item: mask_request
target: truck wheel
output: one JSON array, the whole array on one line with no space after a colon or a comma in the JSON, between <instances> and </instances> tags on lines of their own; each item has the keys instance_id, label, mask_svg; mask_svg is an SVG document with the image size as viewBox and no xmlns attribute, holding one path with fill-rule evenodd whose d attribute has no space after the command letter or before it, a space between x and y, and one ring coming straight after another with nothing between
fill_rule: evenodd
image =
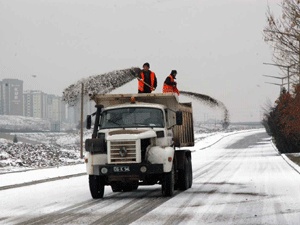
<instances>
[{"instance_id":1,"label":"truck wheel","mask_svg":"<svg viewBox=\"0 0 300 225\"><path fill-rule=\"evenodd\" d=\"M191 188L193 183L193 175L192 164L191 157L188 157L189 167L189 188Z\"/></svg>"},{"instance_id":2,"label":"truck wheel","mask_svg":"<svg viewBox=\"0 0 300 225\"><path fill-rule=\"evenodd\" d=\"M162 186L162 195L167 197L168 196L172 196L174 193L175 178L174 175L174 166L172 166L172 168L171 172L167 173L164 173L163 177Z\"/></svg>"},{"instance_id":3,"label":"truck wheel","mask_svg":"<svg viewBox=\"0 0 300 225\"><path fill-rule=\"evenodd\" d=\"M190 182L190 166L189 161L187 157L185 157L184 168L183 170L179 171L178 182L180 190L187 190L189 188Z\"/></svg>"},{"instance_id":4,"label":"truck wheel","mask_svg":"<svg viewBox=\"0 0 300 225\"><path fill-rule=\"evenodd\" d=\"M104 177L96 175L89 175L89 185L91 194L94 199L96 199L103 198L104 192Z\"/></svg>"}]
</instances>

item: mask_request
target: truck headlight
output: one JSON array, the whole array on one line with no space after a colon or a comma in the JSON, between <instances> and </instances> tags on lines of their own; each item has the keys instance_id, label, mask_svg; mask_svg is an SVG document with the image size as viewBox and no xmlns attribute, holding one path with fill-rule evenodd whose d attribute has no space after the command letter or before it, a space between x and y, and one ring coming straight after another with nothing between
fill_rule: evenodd
<instances>
[{"instance_id":1,"label":"truck headlight","mask_svg":"<svg viewBox=\"0 0 300 225\"><path fill-rule=\"evenodd\" d=\"M103 174L107 174L108 173L108 169L104 167L101 169L101 173Z\"/></svg>"},{"instance_id":2,"label":"truck headlight","mask_svg":"<svg viewBox=\"0 0 300 225\"><path fill-rule=\"evenodd\" d=\"M145 166L141 166L140 170L143 174L144 173L147 171L147 167Z\"/></svg>"}]
</instances>

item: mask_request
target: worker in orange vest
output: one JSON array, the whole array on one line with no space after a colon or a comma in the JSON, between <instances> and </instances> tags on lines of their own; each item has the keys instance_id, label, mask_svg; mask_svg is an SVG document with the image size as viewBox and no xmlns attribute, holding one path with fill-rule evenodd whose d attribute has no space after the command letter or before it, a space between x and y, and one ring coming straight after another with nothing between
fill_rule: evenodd
<instances>
[{"instance_id":1,"label":"worker in orange vest","mask_svg":"<svg viewBox=\"0 0 300 225\"><path fill-rule=\"evenodd\" d=\"M143 70L140 73L138 79L138 93L150 93L156 89L157 85L157 81L156 76L154 72L149 70L150 66L149 63L145 62L143 66Z\"/></svg>"},{"instance_id":2,"label":"worker in orange vest","mask_svg":"<svg viewBox=\"0 0 300 225\"><path fill-rule=\"evenodd\" d=\"M179 90L177 88L177 82L175 81L177 73L177 71L176 70L172 70L171 73L166 79L163 86L163 93L177 93L179 96Z\"/></svg>"}]
</instances>

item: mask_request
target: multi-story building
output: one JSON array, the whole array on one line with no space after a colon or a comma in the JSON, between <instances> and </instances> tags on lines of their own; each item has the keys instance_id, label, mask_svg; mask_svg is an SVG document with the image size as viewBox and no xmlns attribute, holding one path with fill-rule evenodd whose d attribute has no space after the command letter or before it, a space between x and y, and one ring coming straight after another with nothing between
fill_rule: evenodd
<instances>
[{"instance_id":1,"label":"multi-story building","mask_svg":"<svg viewBox=\"0 0 300 225\"><path fill-rule=\"evenodd\" d=\"M31 92L32 96L32 113L33 111L32 117L41 118L47 118L48 111L47 104L47 94L46 94L41 91L33 91Z\"/></svg>"},{"instance_id":2,"label":"multi-story building","mask_svg":"<svg viewBox=\"0 0 300 225\"><path fill-rule=\"evenodd\" d=\"M23 96L23 115L27 117L33 117L33 113L32 100L33 102L32 98L32 94L31 91L24 91Z\"/></svg>"},{"instance_id":3,"label":"multi-story building","mask_svg":"<svg viewBox=\"0 0 300 225\"><path fill-rule=\"evenodd\" d=\"M3 79L0 83L0 115L21 115L29 117L34 117L38 118L49 119L52 123L60 125L61 122L66 122L66 104L63 102L61 97L53 95L49 95L40 91L33 90L23 91L23 81L16 79Z\"/></svg>"},{"instance_id":4,"label":"multi-story building","mask_svg":"<svg viewBox=\"0 0 300 225\"><path fill-rule=\"evenodd\" d=\"M67 119L68 123L77 124L79 124L81 119L81 103L79 102L74 106L67 106ZM85 97L84 102L83 109L84 119L85 121L85 115L91 114L95 112L96 110L94 101L90 101L88 97Z\"/></svg>"},{"instance_id":5,"label":"multi-story building","mask_svg":"<svg viewBox=\"0 0 300 225\"><path fill-rule=\"evenodd\" d=\"M59 122L60 120L60 103L58 97L54 95L48 95L48 117L51 121L55 121Z\"/></svg>"},{"instance_id":6,"label":"multi-story building","mask_svg":"<svg viewBox=\"0 0 300 225\"><path fill-rule=\"evenodd\" d=\"M3 115L4 114L3 107L4 107L3 102L3 94L2 91L3 93L2 88L3 90L2 85L2 81L0 81L0 115Z\"/></svg>"},{"instance_id":7,"label":"multi-story building","mask_svg":"<svg viewBox=\"0 0 300 225\"><path fill-rule=\"evenodd\" d=\"M3 110L3 114L8 115L23 115L23 82L22 80L14 79L3 79L2 82L2 88Z\"/></svg>"}]
</instances>

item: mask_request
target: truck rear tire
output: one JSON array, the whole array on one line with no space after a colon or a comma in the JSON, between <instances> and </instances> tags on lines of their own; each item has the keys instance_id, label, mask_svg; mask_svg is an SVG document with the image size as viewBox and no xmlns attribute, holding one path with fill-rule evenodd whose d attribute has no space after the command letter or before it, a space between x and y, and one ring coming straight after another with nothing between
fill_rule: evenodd
<instances>
[{"instance_id":1,"label":"truck rear tire","mask_svg":"<svg viewBox=\"0 0 300 225\"><path fill-rule=\"evenodd\" d=\"M172 168L171 172L167 173L164 173L162 183L162 195L166 197L171 196L173 196L174 192L175 178L174 170L174 166L172 166Z\"/></svg>"},{"instance_id":2,"label":"truck rear tire","mask_svg":"<svg viewBox=\"0 0 300 225\"><path fill-rule=\"evenodd\" d=\"M178 178L178 185L180 190L187 190L189 188L190 182L190 164L188 158L189 157L185 157L184 165L184 169L179 171Z\"/></svg>"},{"instance_id":3,"label":"truck rear tire","mask_svg":"<svg viewBox=\"0 0 300 225\"><path fill-rule=\"evenodd\" d=\"M103 198L104 194L104 188L105 186L104 177L96 175L89 175L89 184L91 195L94 199L96 199Z\"/></svg>"},{"instance_id":4,"label":"truck rear tire","mask_svg":"<svg viewBox=\"0 0 300 225\"><path fill-rule=\"evenodd\" d=\"M189 188L191 188L193 183L193 175L192 164L191 157L188 157L189 165Z\"/></svg>"}]
</instances>

